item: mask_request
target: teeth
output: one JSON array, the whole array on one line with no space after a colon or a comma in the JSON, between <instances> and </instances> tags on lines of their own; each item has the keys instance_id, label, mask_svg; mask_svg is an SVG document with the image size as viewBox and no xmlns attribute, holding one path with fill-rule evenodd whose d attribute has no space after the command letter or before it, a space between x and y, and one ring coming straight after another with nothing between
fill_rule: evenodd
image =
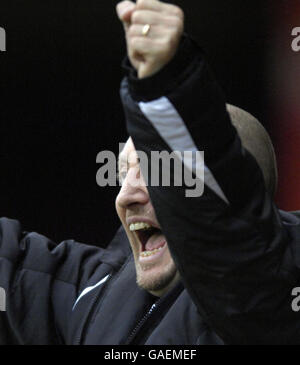
<instances>
[{"instance_id":1,"label":"teeth","mask_svg":"<svg viewBox=\"0 0 300 365\"><path fill-rule=\"evenodd\" d=\"M135 223L131 223L129 227L130 231L135 231L143 229L148 229L152 227L148 224L143 222L137 222Z\"/></svg>"},{"instance_id":2,"label":"teeth","mask_svg":"<svg viewBox=\"0 0 300 365\"><path fill-rule=\"evenodd\" d=\"M147 257L153 255L162 249L164 247L160 247L157 249L155 249L151 251L144 251L140 253L140 256L143 257Z\"/></svg>"}]
</instances>

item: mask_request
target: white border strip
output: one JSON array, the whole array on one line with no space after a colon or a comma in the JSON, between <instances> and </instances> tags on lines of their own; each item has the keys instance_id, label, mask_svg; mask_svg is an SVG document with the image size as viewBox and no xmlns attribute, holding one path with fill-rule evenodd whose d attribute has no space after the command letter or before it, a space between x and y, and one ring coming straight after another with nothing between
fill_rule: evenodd
<instances>
[{"instance_id":1,"label":"white border strip","mask_svg":"<svg viewBox=\"0 0 300 365\"><path fill-rule=\"evenodd\" d=\"M171 102L165 97L160 98L150 102L139 102L139 106L142 112L153 125L156 130L169 146L172 151L191 151L196 152L198 150L183 120ZM215 179L212 173L204 163L204 161L200 161L204 166L204 176L205 184L212 190L222 199L228 204L230 204L224 193ZM198 161L193 171L199 171L197 166L199 162Z\"/></svg>"}]
</instances>

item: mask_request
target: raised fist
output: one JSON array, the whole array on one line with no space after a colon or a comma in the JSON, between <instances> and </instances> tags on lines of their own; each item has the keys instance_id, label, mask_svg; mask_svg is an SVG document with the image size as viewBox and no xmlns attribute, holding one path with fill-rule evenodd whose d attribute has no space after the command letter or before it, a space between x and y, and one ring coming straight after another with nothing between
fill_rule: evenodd
<instances>
[{"instance_id":1,"label":"raised fist","mask_svg":"<svg viewBox=\"0 0 300 365\"><path fill-rule=\"evenodd\" d=\"M184 29L184 13L180 8L174 5L163 3L157 0L137 0L137 2L127 1L120 2L117 6L117 13L124 26L126 37L128 58L136 70L139 78L142 78L150 76L157 72L167 64L172 59L176 52Z\"/></svg>"}]
</instances>

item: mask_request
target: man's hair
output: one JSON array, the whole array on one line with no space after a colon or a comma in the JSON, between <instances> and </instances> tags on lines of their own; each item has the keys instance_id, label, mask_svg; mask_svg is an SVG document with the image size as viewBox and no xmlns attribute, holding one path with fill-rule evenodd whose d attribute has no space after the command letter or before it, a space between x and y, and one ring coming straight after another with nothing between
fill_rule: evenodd
<instances>
[{"instance_id":1,"label":"man's hair","mask_svg":"<svg viewBox=\"0 0 300 365\"><path fill-rule=\"evenodd\" d=\"M273 145L270 137L265 129L259 121L249 113L235 106L227 104L227 110L230 116L232 123L236 129L241 139L242 144L245 149L253 155L262 171L264 177L266 188L273 198L277 189L278 175L276 157Z\"/></svg>"}]
</instances>

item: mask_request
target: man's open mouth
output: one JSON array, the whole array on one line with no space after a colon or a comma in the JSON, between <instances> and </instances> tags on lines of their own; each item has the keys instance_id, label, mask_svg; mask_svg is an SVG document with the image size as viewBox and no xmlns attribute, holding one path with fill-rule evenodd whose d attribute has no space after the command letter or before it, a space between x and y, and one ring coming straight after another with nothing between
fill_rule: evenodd
<instances>
[{"instance_id":1,"label":"man's open mouth","mask_svg":"<svg viewBox=\"0 0 300 365\"><path fill-rule=\"evenodd\" d=\"M163 235L162 231L158 228L154 227L149 224L145 222L136 222L129 225L130 231L135 233L138 239L141 244L141 250L140 257L148 257L153 255L157 253L162 250L166 243L165 237Z\"/></svg>"}]
</instances>

